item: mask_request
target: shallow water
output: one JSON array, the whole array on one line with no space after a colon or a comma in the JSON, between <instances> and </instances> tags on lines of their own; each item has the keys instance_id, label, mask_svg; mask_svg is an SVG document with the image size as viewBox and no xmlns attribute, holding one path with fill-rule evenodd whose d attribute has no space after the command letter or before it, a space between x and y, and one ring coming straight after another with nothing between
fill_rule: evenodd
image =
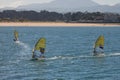
<instances>
[{"instance_id":1,"label":"shallow water","mask_svg":"<svg viewBox=\"0 0 120 80\"><path fill-rule=\"evenodd\" d=\"M0 80L119 80L120 78L120 41L120 28L118 27L73 27L75 28L69 27L71 28L63 27L59 28L51 27L29 27L31 28L23 27L22 28L16 27L11 28L7 27L0 27L0 76ZM47 43L45 55L46 57L44 61L33 61L31 60L32 50L36 42L40 37L45 37L47 41ZM93 57L92 54L93 45L97 37L102 34L105 38L105 46L104 50L105 54L105 57ZM13 31L16 29L19 33L19 42L15 43L13 40L14 36L13 35Z\"/></svg>"}]
</instances>

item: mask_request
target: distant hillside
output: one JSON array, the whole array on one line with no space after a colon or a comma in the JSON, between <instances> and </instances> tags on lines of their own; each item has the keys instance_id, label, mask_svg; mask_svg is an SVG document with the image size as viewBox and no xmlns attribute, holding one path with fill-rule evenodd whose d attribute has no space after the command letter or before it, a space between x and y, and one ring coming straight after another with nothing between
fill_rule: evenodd
<instances>
[{"instance_id":1,"label":"distant hillside","mask_svg":"<svg viewBox=\"0 0 120 80\"><path fill-rule=\"evenodd\" d=\"M15 10L31 10L38 11L38 12L42 10L52 11L59 12L75 12L79 11L84 12L86 11L91 12L98 12L96 11L101 12L109 12L116 13L120 13L120 3L112 6L104 5L102 5L98 4L91 0L54 0L54 1L47 3L39 4L41 3L26 5L20 6L14 9ZM4 9L0 9L3 10L9 10L14 8L2 8Z\"/></svg>"},{"instance_id":2,"label":"distant hillside","mask_svg":"<svg viewBox=\"0 0 120 80\"><path fill-rule=\"evenodd\" d=\"M49 3L39 4L33 4L22 6L20 6L16 9L23 10L37 10L35 11L46 10L53 11L64 12L79 11L85 11L92 7L97 6L98 6L100 5L96 3L91 0L55 0Z\"/></svg>"}]
</instances>

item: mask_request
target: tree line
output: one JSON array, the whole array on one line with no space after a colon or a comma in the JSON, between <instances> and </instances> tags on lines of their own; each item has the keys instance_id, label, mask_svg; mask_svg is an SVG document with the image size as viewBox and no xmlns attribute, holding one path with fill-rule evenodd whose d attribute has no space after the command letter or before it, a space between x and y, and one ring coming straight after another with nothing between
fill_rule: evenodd
<instances>
[{"instance_id":1,"label":"tree line","mask_svg":"<svg viewBox=\"0 0 120 80\"><path fill-rule=\"evenodd\" d=\"M47 21L54 22L120 22L120 14L113 13L109 13L95 12L70 12L66 13L50 12L45 10L39 11L41 12L31 11L23 11L9 10L5 10L1 12L0 13L0 21L13 21L17 22L32 21L42 21L46 22L44 21L49 22Z\"/></svg>"}]
</instances>

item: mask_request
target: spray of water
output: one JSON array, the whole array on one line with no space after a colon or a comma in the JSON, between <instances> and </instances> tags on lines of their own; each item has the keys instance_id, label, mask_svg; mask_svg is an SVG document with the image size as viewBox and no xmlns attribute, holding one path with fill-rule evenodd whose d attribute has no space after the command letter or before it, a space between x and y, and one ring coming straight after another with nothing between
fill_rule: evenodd
<instances>
[{"instance_id":1,"label":"spray of water","mask_svg":"<svg viewBox=\"0 0 120 80\"><path fill-rule=\"evenodd\" d=\"M16 41L15 43L19 45L20 47L21 45L22 50L20 50L20 55L21 57L19 58L24 59L25 59L31 56L31 50L28 44L24 43L20 41Z\"/></svg>"}]
</instances>

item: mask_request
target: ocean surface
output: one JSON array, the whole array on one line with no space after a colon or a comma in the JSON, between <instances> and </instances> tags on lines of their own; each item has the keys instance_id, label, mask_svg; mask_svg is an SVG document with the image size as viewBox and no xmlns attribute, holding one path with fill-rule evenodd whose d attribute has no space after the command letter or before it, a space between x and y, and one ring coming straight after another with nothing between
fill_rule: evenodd
<instances>
[{"instance_id":1,"label":"ocean surface","mask_svg":"<svg viewBox=\"0 0 120 80\"><path fill-rule=\"evenodd\" d=\"M0 27L0 80L120 80L120 27L116 27L111 27L61 27L20 27L11 27L13 28L7 27ZM45 37L47 42L46 43L45 60L40 61L40 60L35 61L31 59L32 54L32 50L35 44L38 40L38 39L42 37ZM105 55L104 57L93 57L92 55L93 49L93 45L99 35L104 35L105 39L105 45L104 49ZM19 41L20 42L16 43L13 41L14 37L13 33L16 29L19 33Z\"/></svg>"}]
</instances>

